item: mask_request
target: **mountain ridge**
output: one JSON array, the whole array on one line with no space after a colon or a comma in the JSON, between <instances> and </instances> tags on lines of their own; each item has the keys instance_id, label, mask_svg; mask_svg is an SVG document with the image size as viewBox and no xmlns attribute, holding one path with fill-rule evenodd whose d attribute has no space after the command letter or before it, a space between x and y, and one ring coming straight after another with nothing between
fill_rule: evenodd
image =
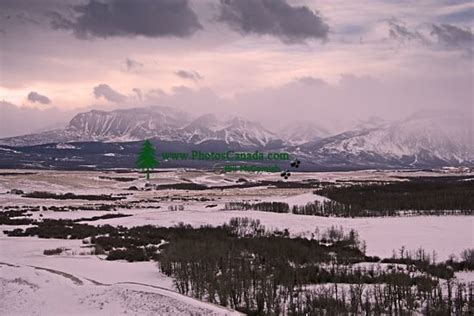
<instances>
[{"instance_id":1,"label":"mountain ridge","mask_svg":"<svg viewBox=\"0 0 474 316\"><path fill-rule=\"evenodd\" d=\"M356 128L334 135L321 135L326 132L310 122L298 131L297 124L285 136L267 130L258 122L254 122L239 118L220 120L213 114L207 114L194 118L185 113L168 107L153 107L106 111L94 110L76 115L66 128L0 140L0 145L8 146L3 152L17 151L22 145L29 152L37 150L47 153L52 148L60 150L72 149L77 142L98 144L84 147L88 149L100 147L116 149L106 144L138 143L144 139L150 139L172 151L206 148L224 150L228 148L247 151L262 150L273 150L289 152L291 156L301 158L307 166L337 168L403 168L451 165L474 164L473 128L469 116L452 113L418 113L401 120L390 122L374 118L358 124ZM120 155L124 153L114 151L109 153ZM133 152L127 153L131 158ZM52 144L49 148L44 144Z\"/></svg>"}]
</instances>

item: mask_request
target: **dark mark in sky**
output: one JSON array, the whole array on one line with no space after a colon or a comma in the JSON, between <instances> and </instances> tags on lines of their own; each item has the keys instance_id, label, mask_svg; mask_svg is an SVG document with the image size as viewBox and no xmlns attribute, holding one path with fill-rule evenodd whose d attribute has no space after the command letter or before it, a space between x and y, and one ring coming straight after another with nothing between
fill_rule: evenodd
<instances>
[{"instance_id":1,"label":"dark mark in sky","mask_svg":"<svg viewBox=\"0 0 474 316\"><path fill-rule=\"evenodd\" d=\"M33 91L29 93L27 97L29 101L33 102L33 103L37 102L43 104L50 104L51 102L51 100L46 96L40 94L36 92Z\"/></svg>"}]
</instances>

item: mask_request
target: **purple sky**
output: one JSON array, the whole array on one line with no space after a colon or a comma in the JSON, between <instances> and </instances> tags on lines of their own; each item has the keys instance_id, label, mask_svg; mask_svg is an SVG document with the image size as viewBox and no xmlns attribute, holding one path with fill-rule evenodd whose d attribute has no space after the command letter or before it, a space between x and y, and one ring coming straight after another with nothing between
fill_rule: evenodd
<instances>
[{"instance_id":1,"label":"purple sky","mask_svg":"<svg viewBox=\"0 0 474 316\"><path fill-rule=\"evenodd\" d=\"M374 116L388 119L398 119L420 110L461 111L473 115L473 41L474 5L473 1L423 0L418 1L334 0L103 0L99 1L21 0L0 0L0 137L17 135L60 126L78 111L152 105L172 106L197 114L209 112L243 116L260 121L268 127L280 124L282 120L309 120L330 129L342 130L354 121Z\"/></svg>"}]
</instances>

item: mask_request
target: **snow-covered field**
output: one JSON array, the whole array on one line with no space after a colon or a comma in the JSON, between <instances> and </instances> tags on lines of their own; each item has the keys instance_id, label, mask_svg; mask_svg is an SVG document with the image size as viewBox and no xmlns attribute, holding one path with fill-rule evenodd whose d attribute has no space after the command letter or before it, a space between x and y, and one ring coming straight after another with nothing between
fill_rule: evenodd
<instances>
[{"instance_id":1,"label":"snow-covered field","mask_svg":"<svg viewBox=\"0 0 474 316\"><path fill-rule=\"evenodd\" d=\"M176 315L180 314L209 315L233 313L222 308L183 296L171 290L146 284L131 282L104 284L91 279L78 277L59 270L28 265L23 266L0 263L0 310L3 315L148 315ZM94 266L95 270L101 266ZM126 269L121 273L127 273Z\"/></svg>"},{"instance_id":2,"label":"snow-covered field","mask_svg":"<svg viewBox=\"0 0 474 316\"><path fill-rule=\"evenodd\" d=\"M240 177L250 182L258 180L280 180L279 174L217 174L200 171L185 171L181 170L165 171L154 174L148 185L183 183L195 183L216 187L209 190L149 190L131 191L126 189L132 186L143 188L146 183L142 175L135 173L40 171L24 174L18 169L18 175L0 175L0 206L80 206L98 204L115 204L116 212L133 216L86 222L92 225L110 224L129 227L150 224L162 226L172 226L182 222L197 226L206 224L219 225L227 222L234 217L248 217L260 220L267 229L288 229L292 235L309 235L317 230L322 231L331 226L342 226L344 230L355 229L367 246L367 254L388 257L403 246L409 251L422 247L430 253L435 251L437 260L446 260L451 254L458 255L463 249L474 247L474 216L425 216L370 218L336 218L273 213L253 211L227 211L224 206L227 201L279 201L294 205L303 205L311 201L326 199L312 193L312 189L294 188L280 189L268 187L232 188L222 190L217 187L235 184ZM2 225L0 235L0 315L109 315L130 314L134 315L219 314L229 314L235 312L181 295L175 292L171 279L159 273L155 263L135 263L103 260L97 256L87 254L87 250L80 240L41 239L33 237L7 237L3 232L17 227ZM373 171L356 172L293 173L289 181L400 181L403 176L438 176L433 172ZM92 194L127 194L124 201L59 200L28 198L8 193L12 188L26 192L43 191L59 193ZM42 210L31 214L33 219L48 218L87 218L112 213L98 210L61 212ZM43 250L63 247L69 249L64 254L53 256L43 256ZM170 211L169 206L181 206L184 210ZM112 178L131 178L126 181L117 181ZM467 273L462 279L469 279L473 276ZM121 207L130 202L129 208ZM199 201L203 196L209 200Z\"/></svg>"},{"instance_id":3,"label":"snow-covered field","mask_svg":"<svg viewBox=\"0 0 474 316\"><path fill-rule=\"evenodd\" d=\"M174 291L172 279L159 273L155 263L149 262L130 263L115 261L108 261L93 255L81 255L83 245L80 240L41 239L33 237L8 237L0 233L0 308L0 315L167 315L223 315L240 314L221 307L184 296ZM67 254L52 256L43 256L43 250L63 247L68 249ZM2 225L0 230L13 228Z\"/></svg>"},{"instance_id":4,"label":"snow-covered field","mask_svg":"<svg viewBox=\"0 0 474 316\"><path fill-rule=\"evenodd\" d=\"M474 218L470 216L421 216L388 218L337 218L251 211L224 211L204 209L195 209L182 211L150 211L140 212L132 217L118 218L93 222L93 224L105 224L120 225L128 227L138 226L145 222L151 224L162 226L173 226L181 222L197 227L207 224L216 225L227 224L232 217L247 217L260 220L267 229L276 229L281 230L288 228L292 235L309 235L317 229L321 232L332 226L342 226L345 232L354 229L367 244L367 254L382 257L391 257L393 250L398 251L403 245L408 250L415 250L421 247L430 253L435 251L437 259L446 261L451 254L459 255L461 251L474 246Z\"/></svg>"}]
</instances>

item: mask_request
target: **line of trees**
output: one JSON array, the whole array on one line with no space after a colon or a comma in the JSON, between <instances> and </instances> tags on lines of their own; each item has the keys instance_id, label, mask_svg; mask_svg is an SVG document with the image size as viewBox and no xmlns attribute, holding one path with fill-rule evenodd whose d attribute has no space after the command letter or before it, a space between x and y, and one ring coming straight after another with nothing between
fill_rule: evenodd
<instances>
[{"instance_id":1,"label":"line of trees","mask_svg":"<svg viewBox=\"0 0 474 316\"><path fill-rule=\"evenodd\" d=\"M357 185L340 187L332 186L315 191L315 194L326 196L329 200L309 202L305 205L294 205L290 208L287 203L279 202L260 202L256 203L242 202L229 202L225 204L224 210L255 210L269 212L298 214L303 215L349 217L365 217L411 215L474 215L474 181L464 181L460 184L456 183L447 184L443 182L439 183L433 180L429 182L406 182L381 185Z\"/></svg>"},{"instance_id":2,"label":"line of trees","mask_svg":"<svg viewBox=\"0 0 474 316\"><path fill-rule=\"evenodd\" d=\"M437 179L434 177L427 179L423 178L410 181L404 181L382 185L378 184L339 186L327 186L316 191L317 194L325 196L332 200L352 208L353 212L369 211L393 214L394 211L405 210L430 211L461 210L462 213L472 215L474 210L474 181L465 181L461 179L441 178Z\"/></svg>"},{"instance_id":3,"label":"line of trees","mask_svg":"<svg viewBox=\"0 0 474 316\"><path fill-rule=\"evenodd\" d=\"M288 213L290 210L288 203L278 202L261 202L257 203L239 202L228 202L224 205L226 210L255 210L269 212L284 213Z\"/></svg>"},{"instance_id":4,"label":"line of trees","mask_svg":"<svg viewBox=\"0 0 474 316\"><path fill-rule=\"evenodd\" d=\"M466 315L471 314L474 307L473 294L473 285L450 280L444 285L429 279L422 280L415 286L411 286L409 276L402 274L393 274L385 284L375 284L369 285L360 283L347 285L334 284L328 287L319 287L309 292L301 291L288 305L288 314L299 315L310 315L323 314L334 315L338 314L395 315L409 315L413 314L434 315Z\"/></svg>"},{"instance_id":5,"label":"line of trees","mask_svg":"<svg viewBox=\"0 0 474 316\"><path fill-rule=\"evenodd\" d=\"M294 205L290 208L288 204L283 202L260 202L256 203L240 202L227 202L224 207L225 210L253 210L280 213L290 213L301 215L326 216L348 217L367 216L393 216L397 215L397 211L387 211L383 212L379 211L378 212L367 210L362 210L356 207L330 200L326 200L321 202L318 201L310 202L305 205Z\"/></svg>"}]
</instances>

